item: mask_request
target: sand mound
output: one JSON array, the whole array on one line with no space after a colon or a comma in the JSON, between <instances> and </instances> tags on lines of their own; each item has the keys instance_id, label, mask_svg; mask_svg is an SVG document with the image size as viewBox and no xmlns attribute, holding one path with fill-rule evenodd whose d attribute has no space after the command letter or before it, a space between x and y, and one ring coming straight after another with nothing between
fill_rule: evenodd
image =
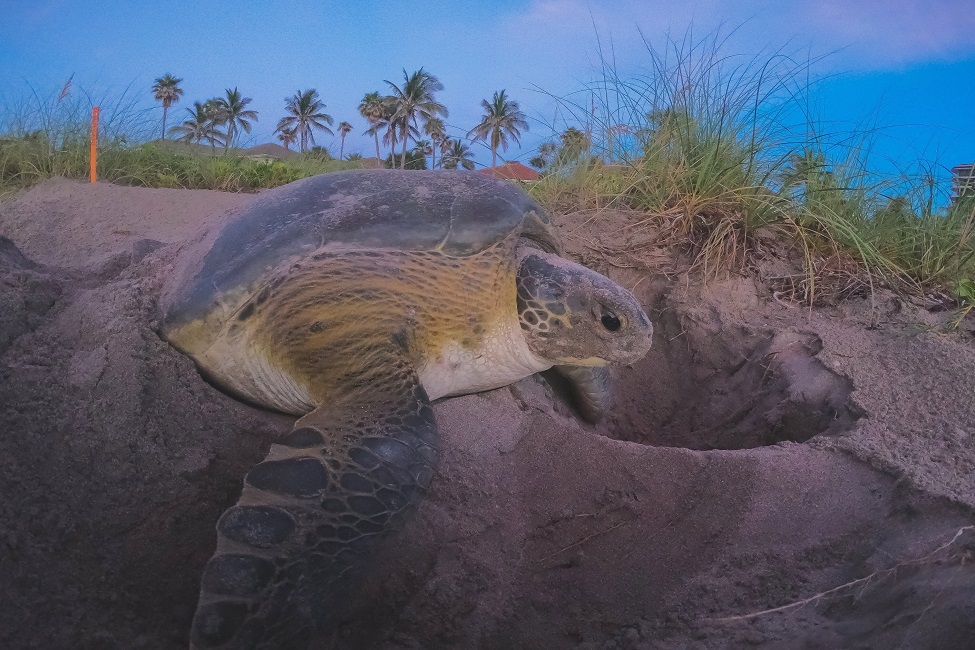
<instances>
[{"instance_id":1,"label":"sand mound","mask_svg":"<svg viewBox=\"0 0 975 650\"><path fill-rule=\"evenodd\" d=\"M969 648L975 635L975 544L975 516L975 344L920 326L917 311L892 297L879 298L880 314L855 301L812 313L780 303L754 278L738 278L701 287L628 269L608 270L646 302L658 326L652 355L620 373L616 415L597 428L580 424L546 381L535 377L490 393L440 401L435 407L443 435L443 456L432 494L406 529L390 542L342 620L335 646L345 648ZM241 405L202 381L190 363L154 334L159 283L171 269L173 248L211 213L252 200L247 196L87 185L60 180L34 188L0 210L0 244L0 577L0 648L185 648L201 570L213 550L215 518L239 495L241 477L291 420Z\"/></svg>"}]
</instances>

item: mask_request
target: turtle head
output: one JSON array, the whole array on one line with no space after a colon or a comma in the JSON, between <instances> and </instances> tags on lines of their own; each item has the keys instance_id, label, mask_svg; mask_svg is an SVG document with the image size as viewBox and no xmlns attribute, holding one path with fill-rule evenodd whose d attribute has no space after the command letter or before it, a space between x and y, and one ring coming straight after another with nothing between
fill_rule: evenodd
<instances>
[{"instance_id":1,"label":"turtle head","mask_svg":"<svg viewBox=\"0 0 975 650\"><path fill-rule=\"evenodd\" d=\"M534 354L557 365L600 366L609 363L631 363L643 357L651 347L652 324L635 297L628 291L599 273L553 254L545 253L535 249L522 249L519 254L517 280L517 302L520 324L529 347Z\"/></svg>"}]
</instances>

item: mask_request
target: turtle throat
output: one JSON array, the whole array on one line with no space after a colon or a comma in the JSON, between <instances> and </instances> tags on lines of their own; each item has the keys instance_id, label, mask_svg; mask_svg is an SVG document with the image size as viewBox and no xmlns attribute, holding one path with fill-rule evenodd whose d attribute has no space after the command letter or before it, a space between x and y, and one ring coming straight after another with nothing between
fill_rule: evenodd
<instances>
[{"instance_id":1,"label":"turtle throat","mask_svg":"<svg viewBox=\"0 0 975 650\"><path fill-rule=\"evenodd\" d=\"M431 400L446 396L467 394L501 387L552 367L553 363L536 356L527 345L517 318L511 318L503 321L485 333L476 346L468 347L457 341L449 341L430 356L428 360L420 369L420 379Z\"/></svg>"}]
</instances>

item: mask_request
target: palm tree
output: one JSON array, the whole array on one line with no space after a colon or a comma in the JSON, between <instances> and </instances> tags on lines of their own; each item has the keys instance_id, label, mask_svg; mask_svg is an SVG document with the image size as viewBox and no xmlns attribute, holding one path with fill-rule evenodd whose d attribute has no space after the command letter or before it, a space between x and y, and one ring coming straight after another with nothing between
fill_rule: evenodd
<instances>
[{"instance_id":1,"label":"palm tree","mask_svg":"<svg viewBox=\"0 0 975 650\"><path fill-rule=\"evenodd\" d=\"M190 114L190 118L186 120L180 125L172 127L169 131L170 135L178 135L178 141L201 144L205 141L211 141L216 135L216 129L205 104L200 102L194 102L194 108L185 110Z\"/></svg>"},{"instance_id":2,"label":"palm tree","mask_svg":"<svg viewBox=\"0 0 975 650\"><path fill-rule=\"evenodd\" d=\"M203 105L209 129L209 134L208 139L211 145L211 149L215 154L215 148L217 144L223 145L226 136L217 129L226 122L224 104L222 98L217 97L205 101Z\"/></svg>"},{"instance_id":3,"label":"palm tree","mask_svg":"<svg viewBox=\"0 0 975 650\"><path fill-rule=\"evenodd\" d=\"M442 160L442 167L445 169L457 169L458 165L467 170L474 170L474 162L469 147L459 140L451 140L449 139L444 142L448 145L447 151Z\"/></svg>"},{"instance_id":4,"label":"palm tree","mask_svg":"<svg viewBox=\"0 0 975 650\"><path fill-rule=\"evenodd\" d=\"M278 138L282 143L286 149L290 151L289 145L295 143L297 140L297 132L293 129L286 128L278 131Z\"/></svg>"},{"instance_id":5,"label":"palm tree","mask_svg":"<svg viewBox=\"0 0 975 650\"><path fill-rule=\"evenodd\" d=\"M529 126L524 115L520 110L518 102L509 99L506 95L506 90L494 92L492 101L482 100L481 106L486 110L481 122L468 133L468 137L489 142L492 154L492 167L496 166L497 149L499 145L506 152L509 138L519 145L520 129L528 130Z\"/></svg>"},{"instance_id":6,"label":"palm tree","mask_svg":"<svg viewBox=\"0 0 975 650\"><path fill-rule=\"evenodd\" d=\"M384 145L391 145L393 148L391 155L395 155L395 140L396 124L392 119L395 112L395 108L393 98L388 96L380 97L379 112L373 119L370 127L364 133L364 135L373 136L376 141L376 151L381 157L379 146L379 134L382 133Z\"/></svg>"},{"instance_id":7,"label":"palm tree","mask_svg":"<svg viewBox=\"0 0 975 650\"><path fill-rule=\"evenodd\" d=\"M375 136L377 157L381 159L381 156L379 146L379 133L387 128L387 123L381 120L374 123L362 134L366 136ZM384 134L384 143L386 139Z\"/></svg>"},{"instance_id":8,"label":"palm tree","mask_svg":"<svg viewBox=\"0 0 975 650\"><path fill-rule=\"evenodd\" d=\"M338 130L341 138L340 155L339 159L342 160L344 156L344 141L346 136L353 128L351 124L343 120L338 126Z\"/></svg>"},{"instance_id":9,"label":"palm tree","mask_svg":"<svg viewBox=\"0 0 975 650\"><path fill-rule=\"evenodd\" d=\"M401 159L401 167L405 166L406 152L410 135L418 135L417 126L417 116L426 121L436 116L447 117L448 113L446 107L436 101L434 95L438 91L443 90L443 84L434 76L422 68L410 75L403 69L404 79L402 87L386 80L395 102L396 110L393 116L403 140L403 149Z\"/></svg>"},{"instance_id":10,"label":"palm tree","mask_svg":"<svg viewBox=\"0 0 975 650\"><path fill-rule=\"evenodd\" d=\"M414 148L414 152L418 153L424 157L429 156L433 154L434 149L430 141L426 140L418 140ZM425 167L425 161L424 164Z\"/></svg>"},{"instance_id":11,"label":"palm tree","mask_svg":"<svg viewBox=\"0 0 975 650\"><path fill-rule=\"evenodd\" d=\"M222 122L227 128L225 143L225 151L229 150L230 145L234 142L238 134L238 127L246 133L251 133L251 124L249 120L258 121L258 115L256 111L246 109L246 105L252 102L251 98L243 98L236 87L232 90L226 88L226 97L218 99Z\"/></svg>"},{"instance_id":12,"label":"palm tree","mask_svg":"<svg viewBox=\"0 0 975 650\"><path fill-rule=\"evenodd\" d=\"M529 162L530 165L537 168L542 169L546 168L551 162L556 154L557 148L555 144L551 142L547 142L540 145L538 149L538 155L532 158Z\"/></svg>"},{"instance_id":13,"label":"palm tree","mask_svg":"<svg viewBox=\"0 0 975 650\"><path fill-rule=\"evenodd\" d=\"M571 162L576 160L589 150L591 143L589 135L573 126L568 128L559 136L561 141L561 147L558 153L558 157L559 162L564 163Z\"/></svg>"},{"instance_id":14,"label":"palm tree","mask_svg":"<svg viewBox=\"0 0 975 650\"><path fill-rule=\"evenodd\" d=\"M376 157L381 159L379 144L379 131L387 125L380 126L380 122L384 120L387 109L388 102L377 92L370 92L364 96L358 107L360 114L370 124L370 128L364 134L375 136Z\"/></svg>"},{"instance_id":15,"label":"palm tree","mask_svg":"<svg viewBox=\"0 0 975 650\"><path fill-rule=\"evenodd\" d=\"M436 151L441 145L445 137L445 129L444 122L440 119L435 117L426 121L424 125L424 131L431 139L433 146L431 150L432 157L431 164L431 169L436 169Z\"/></svg>"},{"instance_id":16,"label":"palm tree","mask_svg":"<svg viewBox=\"0 0 975 650\"><path fill-rule=\"evenodd\" d=\"M780 183L783 191L804 202L812 200L828 200L831 194L830 190L838 190L834 172L830 170L824 154L817 148L810 148L806 147L800 151L789 153L786 162L779 174Z\"/></svg>"},{"instance_id":17,"label":"palm tree","mask_svg":"<svg viewBox=\"0 0 975 650\"><path fill-rule=\"evenodd\" d=\"M384 122L386 129L383 138L383 145L390 145L393 162L393 167L395 167L395 158L396 154L395 147L400 135L406 132L404 139L404 153L409 135L416 135L416 129L408 123L396 118L396 107L392 97L390 97L389 112Z\"/></svg>"},{"instance_id":18,"label":"palm tree","mask_svg":"<svg viewBox=\"0 0 975 650\"><path fill-rule=\"evenodd\" d=\"M320 100L316 89L310 89L303 92L299 91L289 98L285 98L287 116L281 119L277 125L276 132L285 129L294 129L300 138L300 152L306 152L308 143L315 144L313 129L318 129L330 135L334 133L325 125L333 125L333 118L322 111L326 107Z\"/></svg>"},{"instance_id":19,"label":"palm tree","mask_svg":"<svg viewBox=\"0 0 975 650\"><path fill-rule=\"evenodd\" d=\"M177 85L183 81L167 73L161 77L156 79L152 89L155 100L162 102L163 110L162 136L165 140L166 130L166 125L168 110L173 103L178 101L184 91Z\"/></svg>"}]
</instances>

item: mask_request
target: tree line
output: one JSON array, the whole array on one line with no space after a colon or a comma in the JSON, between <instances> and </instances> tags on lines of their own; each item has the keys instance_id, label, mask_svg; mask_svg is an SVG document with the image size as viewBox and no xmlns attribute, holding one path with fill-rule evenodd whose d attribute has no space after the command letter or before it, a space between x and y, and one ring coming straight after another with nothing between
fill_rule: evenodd
<instances>
[{"instance_id":1,"label":"tree line","mask_svg":"<svg viewBox=\"0 0 975 650\"><path fill-rule=\"evenodd\" d=\"M444 120L449 114L447 108L435 98L444 87L439 79L422 68L410 74L404 69L401 83L385 80L387 95L377 91L366 93L357 109L369 125L364 135L374 138L377 158L381 160L380 141L391 149L386 166L409 169L411 162L431 156L431 167L474 169L474 162L470 148L459 138L446 136ZM246 108L252 98L243 97L237 88L227 89L224 96L194 103L193 108L187 108L188 117L180 124L166 129L169 108L183 96L182 80L168 73L155 80L152 90L154 97L163 107L163 139L168 134L181 141L222 147L226 152L235 143L241 132L250 133L253 123L258 121L258 112ZM288 150L295 143L303 153L315 146L315 132L333 135L334 118L325 112L325 106L316 89L298 90L285 100L285 116L279 120L275 130L278 139ZM466 134L472 142L483 141L492 149L492 167L496 166L498 149L506 151L510 142L520 144L521 133L530 127L519 105L502 89L480 103L485 112L479 123ZM344 158L344 139L354 128L344 120L337 127L341 141L339 158Z\"/></svg>"}]
</instances>

